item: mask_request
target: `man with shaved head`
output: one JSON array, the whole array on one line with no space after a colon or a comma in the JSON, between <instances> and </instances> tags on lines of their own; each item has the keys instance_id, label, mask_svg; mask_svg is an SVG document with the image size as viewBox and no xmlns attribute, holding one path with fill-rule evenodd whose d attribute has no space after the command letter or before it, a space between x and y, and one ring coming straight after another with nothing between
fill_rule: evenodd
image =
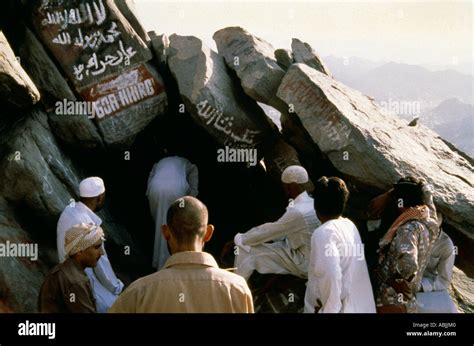
<instances>
[{"instance_id":1,"label":"man with shaved head","mask_svg":"<svg viewBox=\"0 0 474 346\"><path fill-rule=\"evenodd\" d=\"M214 258L209 254L202 251L205 243L211 239L215 226L208 224L208 211L206 206L196 198L190 196L186 196L175 201L170 207L167 214L167 224L162 227L163 235L167 242L171 256L166 262L163 269L155 273L139 279L130 285L118 299L109 311L113 313L182 313L186 312L203 313L244 313L253 312L253 303L250 291L245 280L240 276L219 268Z\"/></svg>"}]
</instances>

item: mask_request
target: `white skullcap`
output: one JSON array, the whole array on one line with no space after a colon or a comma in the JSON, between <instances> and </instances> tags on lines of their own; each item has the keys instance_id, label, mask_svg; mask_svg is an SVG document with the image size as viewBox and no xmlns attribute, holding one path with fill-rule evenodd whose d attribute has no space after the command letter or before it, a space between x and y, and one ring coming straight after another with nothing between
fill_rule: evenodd
<instances>
[{"instance_id":1,"label":"white skullcap","mask_svg":"<svg viewBox=\"0 0 474 346\"><path fill-rule=\"evenodd\" d=\"M303 184L308 182L309 180L307 171L303 167L296 165L291 165L293 166L288 166L283 172L281 178L282 182L288 184L292 183Z\"/></svg>"},{"instance_id":2,"label":"white skullcap","mask_svg":"<svg viewBox=\"0 0 474 346\"><path fill-rule=\"evenodd\" d=\"M71 256L92 246L96 243L101 239L104 240L104 233L101 227L92 223L86 224L87 223L82 223L74 226L67 231L65 235L65 251L68 256Z\"/></svg>"},{"instance_id":3,"label":"white skullcap","mask_svg":"<svg viewBox=\"0 0 474 346\"><path fill-rule=\"evenodd\" d=\"M98 177L90 177L82 180L79 186L80 194L81 197L91 198L89 197L96 197L100 195L105 192L105 188L104 183L102 179Z\"/></svg>"}]
</instances>

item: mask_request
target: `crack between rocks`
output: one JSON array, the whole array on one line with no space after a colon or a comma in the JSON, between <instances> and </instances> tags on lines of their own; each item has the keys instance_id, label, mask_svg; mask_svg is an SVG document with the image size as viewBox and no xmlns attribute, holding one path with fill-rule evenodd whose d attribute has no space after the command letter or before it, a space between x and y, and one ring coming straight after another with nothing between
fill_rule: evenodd
<instances>
[{"instance_id":1,"label":"crack between rocks","mask_svg":"<svg viewBox=\"0 0 474 346\"><path fill-rule=\"evenodd\" d=\"M439 167L442 171L449 175L457 178L469 185L470 187L474 187L468 180L463 177L456 174L451 173L447 171L440 167Z\"/></svg>"}]
</instances>

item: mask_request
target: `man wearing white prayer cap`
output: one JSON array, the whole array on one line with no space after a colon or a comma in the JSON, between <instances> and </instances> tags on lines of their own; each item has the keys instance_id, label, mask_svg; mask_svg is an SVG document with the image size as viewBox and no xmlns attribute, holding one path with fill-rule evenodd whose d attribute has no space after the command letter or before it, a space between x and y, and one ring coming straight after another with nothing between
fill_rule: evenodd
<instances>
[{"instance_id":1,"label":"man wearing white prayer cap","mask_svg":"<svg viewBox=\"0 0 474 346\"><path fill-rule=\"evenodd\" d=\"M251 229L244 234L238 233L234 238L234 242L238 249L235 260L236 273L241 275L247 280L255 270L262 274L290 274L303 278L307 278L311 236L313 231L320 225L313 206L313 199L309 196L304 187L309 181L307 170L300 166L293 165L286 168L282 173L281 178L284 191L290 199L289 205L281 218L274 222L266 223Z\"/></svg>"},{"instance_id":2,"label":"man wearing white prayer cap","mask_svg":"<svg viewBox=\"0 0 474 346\"><path fill-rule=\"evenodd\" d=\"M80 182L79 188L81 197L89 198L93 198L98 196L102 196L105 192L105 188L104 183L102 179L98 177L89 177Z\"/></svg>"},{"instance_id":3,"label":"man wearing white prayer cap","mask_svg":"<svg viewBox=\"0 0 474 346\"><path fill-rule=\"evenodd\" d=\"M102 219L94 213L101 210L105 203L105 185L102 179L98 177L89 177L80 182L79 187L80 201L76 202L72 200L62 213L59 219L57 227L57 246L59 261L64 262L67 256L67 252L65 248L65 232L75 225L82 223L91 223L101 227ZM85 271L91 283L93 293L96 300L97 312L104 313L109 309L123 290L124 284L116 276L107 255L104 247L102 244L102 250L104 254L94 268L87 268Z\"/></svg>"},{"instance_id":4,"label":"man wearing white prayer cap","mask_svg":"<svg viewBox=\"0 0 474 346\"><path fill-rule=\"evenodd\" d=\"M65 249L67 256L66 260L55 267L50 272L45 278L44 282L40 290L39 305L39 311L47 313L96 313L96 305L90 281L84 270L87 268L95 267L103 254L104 254L102 245L104 234L100 226L90 224L80 223L70 228L65 235Z\"/></svg>"}]
</instances>

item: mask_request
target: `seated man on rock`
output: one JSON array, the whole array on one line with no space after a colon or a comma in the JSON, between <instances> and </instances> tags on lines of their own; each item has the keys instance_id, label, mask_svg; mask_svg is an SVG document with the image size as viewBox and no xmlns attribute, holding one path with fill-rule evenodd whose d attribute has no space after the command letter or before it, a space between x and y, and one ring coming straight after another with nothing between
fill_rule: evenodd
<instances>
[{"instance_id":1,"label":"seated man on rock","mask_svg":"<svg viewBox=\"0 0 474 346\"><path fill-rule=\"evenodd\" d=\"M95 267L103 253L102 244L104 233L100 226L82 223L74 226L67 231L65 235L65 245L66 259L54 268L51 271L46 277L40 290L39 305L38 311L48 313L93 313L97 312L96 305L89 279L84 270Z\"/></svg>"},{"instance_id":2,"label":"seated man on rock","mask_svg":"<svg viewBox=\"0 0 474 346\"><path fill-rule=\"evenodd\" d=\"M234 237L234 242L237 247L235 261L236 273L248 280L253 272L256 271L261 274L290 274L302 278L307 278L311 237L312 233L320 224L313 206L313 200L305 190L303 185L309 181L307 170L300 166L293 165L286 168L283 172L281 178L284 190L290 199L290 203L286 211L280 219L274 222L268 223L255 227L243 234L239 233Z\"/></svg>"},{"instance_id":3,"label":"seated man on rock","mask_svg":"<svg viewBox=\"0 0 474 346\"><path fill-rule=\"evenodd\" d=\"M433 247L425 270L423 276L417 297L417 311L420 313L457 313L456 307L449 295L448 290L452 277L455 259L455 251L453 243L451 239L445 232L441 230L439 237ZM438 221L441 225L442 216L438 213Z\"/></svg>"}]
</instances>

